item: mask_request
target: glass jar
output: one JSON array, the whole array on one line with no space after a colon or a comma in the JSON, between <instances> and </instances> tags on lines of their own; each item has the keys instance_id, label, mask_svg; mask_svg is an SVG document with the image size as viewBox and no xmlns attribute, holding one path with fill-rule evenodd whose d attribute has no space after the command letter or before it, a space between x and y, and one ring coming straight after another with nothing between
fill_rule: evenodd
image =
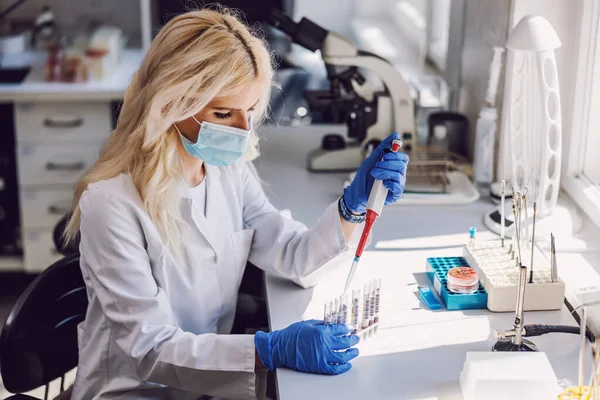
<instances>
[{"instance_id":1,"label":"glass jar","mask_svg":"<svg viewBox=\"0 0 600 400\"><path fill-rule=\"evenodd\" d=\"M476 292L479 287L479 282L478 273L473 269L467 266L459 266L449 270L447 276L447 286L450 291L454 293L465 294L471 294Z\"/></svg>"},{"instance_id":2,"label":"glass jar","mask_svg":"<svg viewBox=\"0 0 600 400\"><path fill-rule=\"evenodd\" d=\"M60 82L62 79L62 70L64 58L64 51L62 47L58 45L49 49L44 69L44 74L46 82Z\"/></svg>"}]
</instances>

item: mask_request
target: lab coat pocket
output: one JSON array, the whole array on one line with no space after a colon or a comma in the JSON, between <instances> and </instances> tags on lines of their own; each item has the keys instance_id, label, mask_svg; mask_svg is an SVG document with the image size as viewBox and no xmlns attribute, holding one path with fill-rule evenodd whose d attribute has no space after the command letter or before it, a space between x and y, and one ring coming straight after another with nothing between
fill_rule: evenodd
<instances>
[{"instance_id":1,"label":"lab coat pocket","mask_svg":"<svg viewBox=\"0 0 600 400\"><path fill-rule=\"evenodd\" d=\"M231 234L231 246L229 250L233 256L232 262L234 270L234 274L236 285L236 290L239 288L252 245L252 242L255 230L253 229L245 229Z\"/></svg>"},{"instance_id":2,"label":"lab coat pocket","mask_svg":"<svg viewBox=\"0 0 600 400\"><path fill-rule=\"evenodd\" d=\"M79 351L85 347L87 341L86 338L85 332L83 327L84 323L85 322L81 322L77 327L77 331L78 347ZM87 365L85 361L87 360L85 360L79 359L78 365L78 369L85 370Z\"/></svg>"}]
</instances>

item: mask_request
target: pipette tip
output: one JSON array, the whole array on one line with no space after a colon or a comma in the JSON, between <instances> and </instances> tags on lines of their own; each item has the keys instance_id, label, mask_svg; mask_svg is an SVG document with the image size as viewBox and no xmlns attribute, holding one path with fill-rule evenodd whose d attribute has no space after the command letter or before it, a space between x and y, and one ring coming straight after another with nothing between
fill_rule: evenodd
<instances>
[{"instance_id":1,"label":"pipette tip","mask_svg":"<svg viewBox=\"0 0 600 400\"><path fill-rule=\"evenodd\" d=\"M355 256L353 260L349 274L347 278L343 294L345 294L350 286L357 266L360 260L360 256Z\"/></svg>"}]
</instances>

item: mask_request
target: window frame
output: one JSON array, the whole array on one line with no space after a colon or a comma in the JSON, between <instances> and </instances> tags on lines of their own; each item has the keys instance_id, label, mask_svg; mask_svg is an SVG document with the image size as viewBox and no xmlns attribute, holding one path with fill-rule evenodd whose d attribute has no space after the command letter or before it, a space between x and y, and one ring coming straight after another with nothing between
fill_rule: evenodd
<instances>
[{"instance_id":1,"label":"window frame","mask_svg":"<svg viewBox=\"0 0 600 400\"><path fill-rule=\"evenodd\" d=\"M591 146L595 141L596 145L600 144L600 138L591 136L595 129L600 137L600 110L593 110L593 104L600 104L600 0L583 0L580 28L578 61L574 99L572 124L570 128L566 163L562 178L562 187L567 193L581 208L596 225L600 226L600 186L595 185L584 173L588 168L594 168L592 164L599 165L600 154L596 157L590 157Z\"/></svg>"}]
</instances>

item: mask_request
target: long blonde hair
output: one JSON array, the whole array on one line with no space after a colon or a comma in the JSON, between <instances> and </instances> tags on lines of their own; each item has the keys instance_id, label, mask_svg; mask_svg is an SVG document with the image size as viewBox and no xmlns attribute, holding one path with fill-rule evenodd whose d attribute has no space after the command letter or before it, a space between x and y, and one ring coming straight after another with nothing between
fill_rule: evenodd
<instances>
[{"instance_id":1,"label":"long blonde hair","mask_svg":"<svg viewBox=\"0 0 600 400\"><path fill-rule=\"evenodd\" d=\"M206 9L184 13L173 18L158 33L128 87L116 128L109 137L98 160L77 183L74 194L73 211L64 234L67 243L74 239L79 231L81 215L78 203L81 196L90 183L112 178L124 173L130 176L145 206L146 210L167 247L177 252L181 217L179 208L183 176L177 147L180 139L173 127L174 122L186 119L198 113L216 96L229 96L239 91L240 87L257 78L263 88L253 121L255 126L265 118L273 80L273 62L264 39L247 27L231 9L220 7L216 10ZM259 155L254 146L249 146L247 159Z\"/></svg>"}]
</instances>

